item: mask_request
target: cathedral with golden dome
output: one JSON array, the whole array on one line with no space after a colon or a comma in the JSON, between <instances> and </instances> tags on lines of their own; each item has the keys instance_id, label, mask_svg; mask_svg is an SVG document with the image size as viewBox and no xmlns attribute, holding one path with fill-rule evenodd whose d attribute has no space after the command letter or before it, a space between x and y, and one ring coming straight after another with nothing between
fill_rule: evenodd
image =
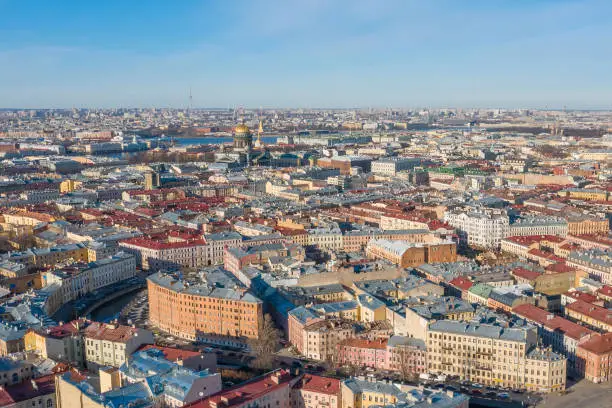
<instances>
[{"instance_id":1,"label":"cathedral with golden dome","mask_svg":"<svg viewBox=\"0 0 612 408\"><path fill-rule=\"evenodd\" d=\"M238 124L234 129L233 142L233 152L240 154L240 162L246 164L246 166L255 165L265 165L270 162L271 156L261 139L261 135L263 132L263 124L261 120L257 134L257 140L253 143L253 134L247 125L243 123Z\"/></svg>"},{"instance_id":2,"label":"cathedral with golden dome","mask_svg":"<svg viewBox=\"0 0 612 408\"><path fill-rule=\"evenodd\" d=\"M250 131L249 127L244 124L240 124L235 127L234 132L233 143L233 147L235 151L249 152L252 148L253 140L252 132Z\"/></svg>"}]
</instances>

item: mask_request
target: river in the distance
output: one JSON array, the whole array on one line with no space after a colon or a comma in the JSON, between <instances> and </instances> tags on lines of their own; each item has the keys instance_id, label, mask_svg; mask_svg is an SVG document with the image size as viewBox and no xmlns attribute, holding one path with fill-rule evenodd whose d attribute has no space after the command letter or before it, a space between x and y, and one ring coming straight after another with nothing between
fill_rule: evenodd
<instances>
[{"instance_id":1,"label":"river in the distance","mask_svg":"<svg viewBox=\"0 0 612 408\"><path fill-rule=\"evenodd\" d=\"M207 144L216 144L232 143L233 139L232 137L189 137L187 138L175 138L173 139L176 143L177 146L187 146ZM277 144L277 137L265 136L261 137L261 141L266 144Z\"/></svg>"}]
</instances>

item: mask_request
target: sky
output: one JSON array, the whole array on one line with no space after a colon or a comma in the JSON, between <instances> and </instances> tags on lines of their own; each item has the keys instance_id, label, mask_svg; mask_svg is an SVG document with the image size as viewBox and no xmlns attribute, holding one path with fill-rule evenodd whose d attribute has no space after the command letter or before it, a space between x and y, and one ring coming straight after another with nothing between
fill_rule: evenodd
<instances>
[{"instance_id":1,"label":"sky","mask_svg":"<svg viewBox=\"0 0 612 408\"><path fill-rule=\"evenodd\" d=\"M0 0L0 108L27 108L188 107L190 88L194 107L234 107L371 108L401 107L612 108L612 1L604 0L149 0Z\"/></svg>"}]
</instances>

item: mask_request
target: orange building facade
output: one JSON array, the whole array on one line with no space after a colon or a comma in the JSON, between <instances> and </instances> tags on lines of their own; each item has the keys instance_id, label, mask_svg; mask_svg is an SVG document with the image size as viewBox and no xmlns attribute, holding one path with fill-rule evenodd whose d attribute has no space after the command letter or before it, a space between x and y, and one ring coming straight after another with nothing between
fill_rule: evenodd
<instances>
[{"instance_id":1,"label":"orange building facade","mask_svg":"<svg viewBox=\"0 0 612 408\"><path fill-rule=\"evenodd\" d=\"M175 336L193 341L218 342L224 344L242 343L247 339L259 338L263 322L263 303L244 288L232 285L231 289L222 285L206 284L190 284L170 274L156 273L147 279L150 322L162 330Z\"/></svg>"}]
</instances>

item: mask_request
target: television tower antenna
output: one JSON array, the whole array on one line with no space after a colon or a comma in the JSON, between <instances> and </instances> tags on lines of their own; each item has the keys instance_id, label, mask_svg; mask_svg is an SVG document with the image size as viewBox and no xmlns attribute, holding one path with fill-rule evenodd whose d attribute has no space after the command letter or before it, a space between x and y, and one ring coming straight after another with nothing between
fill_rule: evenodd
<instances>
[{"instance_id":1,"label":"television tower antenna","mask_svg":"<svg viewBox=\"0 0 612 408\"><path fill-rule=\"evenodd\" d=\"M192 89L190 86L189 93L189 111L190 113L193 107L193 100L192 93Z\"/></svg>"}]
</instances>

